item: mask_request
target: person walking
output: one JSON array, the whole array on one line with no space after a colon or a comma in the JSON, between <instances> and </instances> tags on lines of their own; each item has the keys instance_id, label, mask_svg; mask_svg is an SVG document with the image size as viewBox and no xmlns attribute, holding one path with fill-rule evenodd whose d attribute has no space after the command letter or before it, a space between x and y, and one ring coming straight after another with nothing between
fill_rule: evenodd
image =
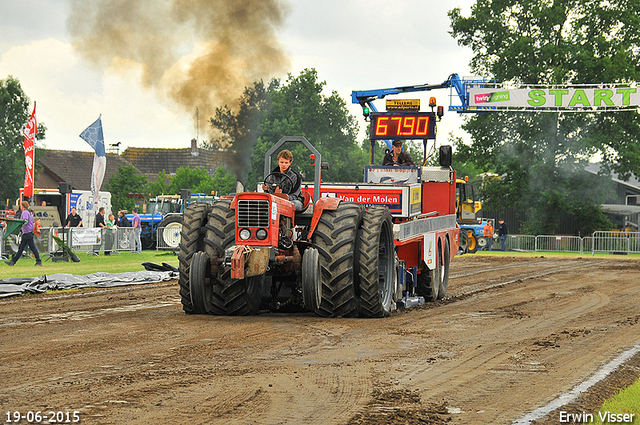
<instances>
[{"instance_id":1,"label":"person walking","mask_svg":"<svg viewBox=\"0 0 640 425\"><path fill-rule=\"evenodd\" d=\"M494 229L490 220L487 220L487 222L484 227L483 231L483 235L487 241L486 245L481 249L483 250L487 250L491 251L492 249L493 239Z\"/></svg>"},{"instance_id":2,"label":"person walking","mask_svg":"<svg viewBox=\"0 0 640 425\"><path fill-rule=\"evenodd\" d=\"M141 254L142 249L141 238L141 219L138 213L138 208L134 208L133 211L134 215L132 221L133 228L134 234L134 242L133 246L134 250L131 252Z\"/></svg>"},{"instance_id":3,"label":"person walking","mask_svg":"<svg viewBox=\"0 0 640 425\"><path fill-rule=\"evenodd\" d=\"M504 219L500 218L498 222L499 222L498 230L498 234L501 245L502 251L506 251L506 242L508 235L508 229L506 224L504 221Z\"/></svg>"},{"instance_id":4,"label":"person walking","mask_svg":"<svg viewBox=\"0 0 640 425\"><path fill-rule=\"evenodd\" d=\"M20 218L21 219L26 221L22 228L22 238L17 251L13 256L11 260L5 260L6 265L13 266L19 260L26 246L28 246L33 254L36 260L35 266L42 266L42 262L34 240L34 235L33 231L34 227L34 218L28 209L29 205L28 201L21 201L20 208L22 212Z\"/></svg>"}]
</instances>

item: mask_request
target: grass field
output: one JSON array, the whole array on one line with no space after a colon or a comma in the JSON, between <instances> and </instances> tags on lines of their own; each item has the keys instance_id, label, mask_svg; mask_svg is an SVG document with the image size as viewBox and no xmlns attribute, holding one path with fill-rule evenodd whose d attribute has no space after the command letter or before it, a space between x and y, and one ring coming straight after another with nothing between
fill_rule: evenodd
<instances>
[{"instance_id":1,"label":"grass field","mask_svg":"<svg viewBox=\"0 0 640 425\"><path fill-rule=\"evenodd\" d=\"M138 271L144 270L142 262L150 262L159 264L166 263L178 267L178 258L173 252L149 250L140 254L124 253L107 256L101 255L97 257L80 252L76 253L81 262L52 262L47 255L42 255L43 267L34 266L35 262L34 258L21 258L12 268L0 261L0 279L15 277L36 277L58 273L68 273L78 275L84 275L97 272L103 272L112 273Z\"/></svg>"},{"instance_id":2,"label":"grass field","mask_svg":"<svg viewBox=\"0 0 640 425\"><path fill-rule=\"evenodd\" d=\"M640 424L640 380L637 380L633 385L623 390L605 402L599 412L610 412L614 414L634 414L633 421L625 423L632 424ZM602 422L599 415L594 414L594 424L608 424L614 422Z\"/></svg>"}]
</instances>

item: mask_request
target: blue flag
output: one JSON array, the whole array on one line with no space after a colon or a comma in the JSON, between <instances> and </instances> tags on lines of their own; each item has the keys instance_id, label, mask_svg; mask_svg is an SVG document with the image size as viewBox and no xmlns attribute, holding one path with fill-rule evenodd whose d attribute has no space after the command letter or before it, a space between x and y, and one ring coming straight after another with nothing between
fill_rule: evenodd
<instances>
[{"instance_id":1,"label":"blue flag","mask_svg":"<svg viewBox=\"0 0 640 425\"><path fill-rule=\"evenodd\" d=\"M92 207L97 205L99 198L99 191L103 181L106 169L106 154L102 126L101 115L97 120L83 131L79 136L88 143L95 150L92 173L91 180L91 190L93 198Z\"/></svg>"},{"instance_id":2,"label":"blue flag","mask_svg":"<svg viewBox=\"0 0 640 425\"><path fill-rule=\"evenodd\" d=\"M106 157L106 152L104 143L103 130L102 128L101 115L97 120L83 131L79 136L88 143L94 150L97 156Z\"/></svg>"}]
</instances>

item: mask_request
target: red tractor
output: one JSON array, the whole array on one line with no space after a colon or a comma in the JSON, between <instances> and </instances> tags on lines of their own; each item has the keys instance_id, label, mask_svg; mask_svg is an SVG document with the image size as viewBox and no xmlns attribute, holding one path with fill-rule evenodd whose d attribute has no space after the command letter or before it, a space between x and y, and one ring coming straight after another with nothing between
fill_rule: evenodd
<instances>
[{"instance_id":1,"label":"red tractor","mask_svg":"<svg viewBox=\"0 0 640 425\"><path fill-rule=\"evenodd\" d=\"M401 174L413 178L415 182L370 183L321 185L321 154L303 137L283 137L265 156L265 181L269 181L271 155L288 142L303 143L315 158L315 183L304 183L305 209L297 213L286 195L256 192L238 193L231 201L220 201L212 205L193 204L185 210L179 255L180 291L183 308L187 313L226 315L253 315L264 306L276 309L286 306L298 306L322 316L361 317L385 317L399 304L406 307L441 298L446 294L450 261L458 250L459 231L455 215L455 172L448 167L366 167L365 176Z\"/></svg>"}]
</instances>

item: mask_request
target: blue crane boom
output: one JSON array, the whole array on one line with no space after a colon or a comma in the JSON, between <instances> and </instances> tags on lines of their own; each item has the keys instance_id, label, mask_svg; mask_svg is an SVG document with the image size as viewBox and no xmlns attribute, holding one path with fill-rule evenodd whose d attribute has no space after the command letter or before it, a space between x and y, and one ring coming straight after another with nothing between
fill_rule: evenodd
<instances>
[{"instance_id":1,"label":"blue crane boom","mask_svg":"<svg viewBox=\"0 0 640 425\"><path fill-rule=\"evenodd\" d=\"M360 104L363 108L368 107L373 112L378 112L373 102L374 100L381 99L389 95L393 95L405 93L428 91L435 89L449 88L452 92L449 110L461 113L470 112L474 113L496 109L492 107L469 107L469 88L478 86L481 87L486 83L485 79L464 79L454 72L444 82L437 84L426 84L369 90L356 90L352 91L352 104ZM453 99L457 98L453 94L454 89L461 105L453 105Z\"/></svg>"}]
</instances>

